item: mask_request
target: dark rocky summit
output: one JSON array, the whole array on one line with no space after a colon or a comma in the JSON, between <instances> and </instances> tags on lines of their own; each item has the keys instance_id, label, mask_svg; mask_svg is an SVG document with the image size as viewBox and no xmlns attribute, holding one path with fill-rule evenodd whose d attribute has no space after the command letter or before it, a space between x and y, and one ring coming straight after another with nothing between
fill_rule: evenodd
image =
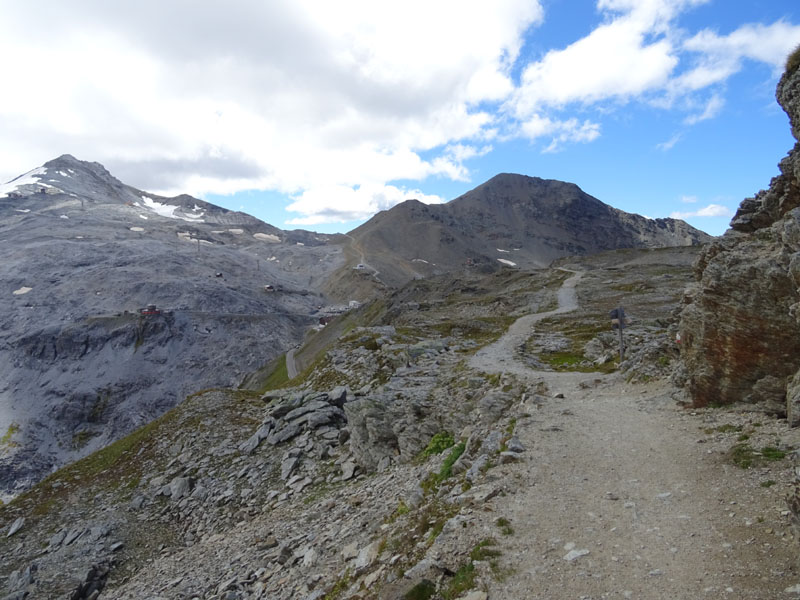
<instances>
[{"instance_id":1,"label":"dark rocky summit","mask_svg":"<svg viewBox=\"0 0 800 600\"><path fill-rule=\"evenodd\" d=\"M573 255L584 255L621 248L648 248L690 245L708 242L711 237L680 220L670 219L651 219L616 209L585 193L575 184L513 174L499 174L473 190L445 204L429 205L410 200L381 213L350 233L370 266L377 270L385 283L396 286L414 278L471 267L487 271L499 268L503 265L524 268L543 268L557 258Z\"/></svg>"},{"instance_id":2,"label":"dark rocky summit","mask_svg":"<svg viewBox=\"0 0 800 600\"><path fill-rule=\"evenodd\" d=\"M80 161L67 154L0 187L0 281L0 455L0 496L20 491L54 468L99 448L155 418L190 394L204 388L235 386L246 376L301 339L321 298L312 292L318 280L341 264L340 246L329 244L331 236L282 231L248 215L227 210L186 195L167 199L137 190L118 181L100 164ZM152 303L157 308L143 315L140 310Z\"/></svg>"},{"instance_id":3,"label":"dark rocky summit","mask_svg":"<svg viewBox=\"0 0 800 600\"><path fill-rule=\"evenodd\" d=\"M792 424L800 424L800 306L800 166L800 143L779 164L780 174L772 180L769 189L743 201L726 234L705 248L695 267L697 284L687 295L681 321L682 355L685 364L688 389L696 406L727 404L738 402L762 402L773 412L788 415ZM800 69L784 74L777 87L777 101L789 115L793 136L800 140Z\"/></svg>"}]
</instances>

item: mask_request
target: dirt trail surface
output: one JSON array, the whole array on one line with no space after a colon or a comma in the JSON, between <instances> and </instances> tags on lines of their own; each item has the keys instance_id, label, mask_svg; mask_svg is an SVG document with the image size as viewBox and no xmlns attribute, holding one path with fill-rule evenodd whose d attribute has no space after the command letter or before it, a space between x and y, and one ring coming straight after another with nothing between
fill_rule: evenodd
<instances>
[{"instance_id":1,"label":"dirt trail surface","mask_svg":"<svg viewBox=\"0 0 800 600\"><path fill-rule=\"evenodd\" d=\"M740 598L767 599L800 597L800 578L796 570L797 547L788 528L782 493L759 485L770 469L742 470L730 463L724 452L731 444L715 444L699 430L719 414L690 412L676 405L667 382L631 385L618 374L531 372L514 359L514 351L540 319L575 309L575 287L582 275L578 272L563 283L557 310L523 317L500 340L475 355L471 366L487 372L512 373L548 387L547 397L535 396L524 401L515 431L527 450L525 462L498 467L494 476L508 483L510 493L493 500L492 517L509 519L514 534L500 537L501 567L509 570L506 578L487 580L487 591L491 600L529 598L554 599L647 598Z\"/></svg>"},{"instance_id":2,"label":"dirt trail surface","mask_svg":"<svg viewBox=\"0 0 800 600\"><path fill-rule=\"evenodd\" d=\"M554 310L526 315L516 320L499 340L479 350L471 359L470 366L475 369L486 372L502 372L509 373L528 378L539 373L532 373L531 369L515 358L515 350L529 338L533 330L535 323L552 316L572 311L578 308L577 297L575 289L582 276L582 272L570 271L566 269L560 269L574 274L565 280L558 292L558 307Z\"/></svg>"}]
</instances>

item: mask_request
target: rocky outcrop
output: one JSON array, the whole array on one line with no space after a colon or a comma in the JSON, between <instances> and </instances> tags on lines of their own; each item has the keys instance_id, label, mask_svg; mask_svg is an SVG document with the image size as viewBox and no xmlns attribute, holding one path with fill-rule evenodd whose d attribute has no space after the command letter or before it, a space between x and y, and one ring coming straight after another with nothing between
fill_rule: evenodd
<instances>
[{"instance_id":1,"label":"rocky outcrop","mask_svg":"<svg viewBox=\"0 0 800 600\"><path fill-rule=\"evenodd\" d=\"M731 229L704 250L695 266L697 285L687 292L681 318L681 353L687 372L688 390L696 406L741 402L762 403L769 411L788 415L794 424L800 424L797 404L800 400L799 377L794 377L800 367L800 200L800 143L779 163L780 175L772 179L769 189L743 201L731 223ZM800 135L800 69L784 74L777 87L777 100L788 114L795 139Z\"/></svg>"}]
</instances>

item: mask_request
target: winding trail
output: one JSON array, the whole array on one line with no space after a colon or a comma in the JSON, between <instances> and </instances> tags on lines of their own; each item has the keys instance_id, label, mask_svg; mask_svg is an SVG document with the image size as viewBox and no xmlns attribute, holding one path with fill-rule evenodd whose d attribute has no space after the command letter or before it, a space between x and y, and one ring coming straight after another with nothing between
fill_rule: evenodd
<instances>
[{"instance_id":1,"label":"winding trail","mask_svg":"<svg viewBox=\"0 0 800 600\"><path fill-rule=\"evenodd\" d=\"M577 309L575 289L582 275L576 272L561 285L556 310L526 316L516 321L501 339L474 355L470 366L488 373L511 373L532 383L545 383L549 397L532 395L518 409L515 432L525 446L524 461L493 468L496 484L509 492L494 499L483 525L488 535L498 538L502 556L498 561L507 577L485 577L489 600L547 599L753 599L800 598L784 590L798 583L795 543L759 522L774 517L777 507L749 473L728 464L723 454L698 443L698 418L676 406L669 383L627 384L620 375L531 371L514 358L515 349L529 336L536 321ZM501 537L490 521L499 517L508 518L515 533Z\"/></svg>"},{"instance_id":2,"label":"winding trail","mask_svg":"<svg viewBox=\"0 0 800 600\"><path fill-rule=\"evenodd\" d=\"M512 373L520 377L527 378L541 375L543 373L534 371L515 358L515 352L531 335L535 324L544 319L576 310L578 307L576 287L584 272L560 269L574 274L564 281L557 294L558 305L554 310L526 315L516 320L502 337L495 342L479 350L470 360L470 367L484 372L491 373L501 372Z\"/></svg>"}]
</instances>

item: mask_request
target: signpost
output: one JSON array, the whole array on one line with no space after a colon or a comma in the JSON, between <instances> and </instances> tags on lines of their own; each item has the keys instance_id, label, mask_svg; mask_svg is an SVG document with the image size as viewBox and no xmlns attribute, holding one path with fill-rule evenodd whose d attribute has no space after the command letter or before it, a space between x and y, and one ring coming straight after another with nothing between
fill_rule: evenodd
<instances>
[{"instance_id":1,"label":"signpost","mask_svg":"<svg viewBox=\"0 0 800 600\"><path fill-rule=\"evenodd\" d=\"M625 326L625 319L626 319L623 307L621 306L610 311L610 315L612 322L612 329L616 327L619 332L619 343L620 363L624 361L624 347L623 330Z\"/></svg>"}]
</instances>

